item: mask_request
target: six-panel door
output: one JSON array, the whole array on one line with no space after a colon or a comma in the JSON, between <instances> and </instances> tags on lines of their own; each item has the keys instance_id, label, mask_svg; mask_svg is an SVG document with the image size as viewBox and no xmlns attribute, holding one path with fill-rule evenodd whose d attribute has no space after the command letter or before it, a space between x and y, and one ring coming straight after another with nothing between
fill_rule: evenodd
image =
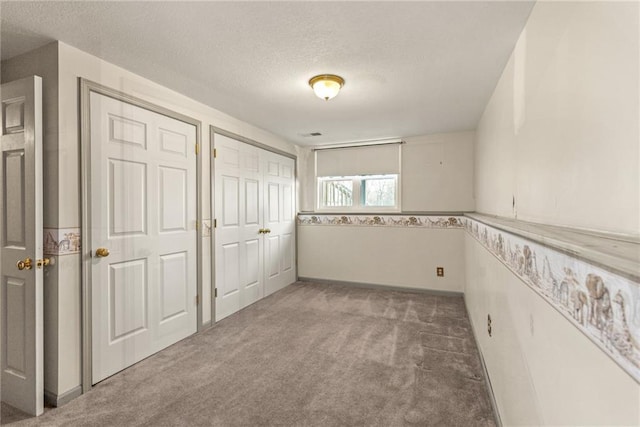
<instances>
[{"instance_id":1,"label":"six-panel door","mask_svg":"<svg viewBox=\"0 0 640 427\"><path fill-rule=\"evenodd\" d=\"M221 135L216 135L215 143L217 152L214 183L214 197L217 226L215 230L215 275L218 294L216 301L216 320L219 320L260 299L264 296L263 276L262 219L263 213L262 168L259 149Z\"/></svg>"},{"instance_id":2,"label":"six-panel door","mask_svg":"<svg viewBox=\"0 0 640 427\"><path fill-rule=\"evenodd\" d=\"M92 382L97 382L195 332L197 328L196 225L196 129L193 125L93 92L90 96L91 126L91 196Z\"/></svg>"},{"instance_id":3,"label":"six-panel door","mask_svg":"<svg viewBox=\"0 0 640 427\"><path fill-rule=\"evenodd\" d=\"M2 85L2 126L0 174L0 207L2 218L0 229L1 254L0 281L2 294L0 298L2 302L0 321L2 325L1 362L2 401L32 415L40 415L43 411L44 394L43 363L43 269L37 265L43 254L42 181L42 79L36 76Z\"/></svg>"},{"instance_id":4,"label":"six-panel door","mask_svg":"<svg viewBox=\"0 0 640 427\"><path fill-rule=\"evenodd\" d=\"M216 300L216 322L273 292L295 281L295 248L294 161L289 158L273 153L219 134L215 134L216 157L214 178L215 216L217 223L215 230L215 281L218 294Z\"/></svg>"},{"instance_id":5,"label":"six-panel door","mask_svg":"<svg viewBox=\"0 0 640 427\"><path fill-rule=\"evenodd\" d=\"M265 193L265 207L264 226L269 231L265 235L265 296L275 292L295 281L296 277L295 270L295 223L294 186L294 160L274 153L264 151L263 158L265 169L264 189Z\"/></svg>"}]
</instances>

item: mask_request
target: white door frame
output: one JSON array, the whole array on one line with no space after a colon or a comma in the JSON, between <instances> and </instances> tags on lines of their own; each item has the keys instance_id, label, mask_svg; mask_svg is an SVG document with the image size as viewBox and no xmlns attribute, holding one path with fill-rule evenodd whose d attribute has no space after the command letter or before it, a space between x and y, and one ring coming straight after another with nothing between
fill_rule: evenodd
<instances>
[{"instance_id":1,"label":"white door frame","mask_svg":"<svg viewBox=\"0 0 640 427\"><path fill-rule=\"evenodd\" d=\"M297 156L292 154L228 131L211 125L210 128L210 143L212 151L215 147L215 133L259 148L294 160L294 184L297 188ZM210 194L212 222L215 222L214 198L215 182L215 163L211 157L210 180ZM213 267L215 266L215 228L213 228L211 235L211 258L212 262L211 287L211 295L215 298L215 292L216 287L215 280L215 272ZM296 271L295 280L298 280L298 234L296 231L295 236L295 243L294 247L295 253L295 267ZM215 299L214 299L211 305L211 315L212 323L215 323ZM297 216L298 191L294 191L296 199L296 214Z\"/></svg>"},{"instance_id":2,"label":"white door frame","mask_svg":"<svg viewBox=\"0 0 640 427\"><path fill-rule=\"evenodd\" d=\"M92 388L92 335L91 254L92 245L90 232L91 228L91 143L90 114L90 94L94 92L195 126L196 130L196 143L198 147L202 147L201 138L201 122L192 118L91 81L79 77L80 114L81 118L81 142L80 146L81 162L81 198L82 220L81 230L82 280L82 294L81 298L82 312L82 388L83 394ZM197 294L200 300L197 306L197 333L203 329L202 303L202 262L201 258L203 251L202 227L197 226ZM202 163L205 156L200 152L196 157L196 183L197 225L202 224Z\"/></svg>"}]
</instances>

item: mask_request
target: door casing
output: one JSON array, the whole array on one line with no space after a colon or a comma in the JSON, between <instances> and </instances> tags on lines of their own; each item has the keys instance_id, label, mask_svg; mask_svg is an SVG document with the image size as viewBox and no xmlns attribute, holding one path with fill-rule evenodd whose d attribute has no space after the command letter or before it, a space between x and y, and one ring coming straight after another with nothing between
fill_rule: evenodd
<instances>
[{"instance_id":1,"label":"door casing","mask_svg":"<svg viewBox=\"0 0 640 427\"><path fill-rule=\"evenodd\" d=\"M201 122L190 117L83 78L79 78L80 113L81 139L80 144L81 166L81 207L82 211L81 238L81 269L82 289L81 293L82 355L82 388L83 394L92 388L92 345L91 254L92 245L90 232L91 226L91 153L90 110L90 93L94 92L190 124L196 126L196 143L200 148L200 152L196 157L196 202L198 231L197 236L197 294L201 300L203 292L202 273L202 255L203 251L202 224L202 171L204 158L201 137ZM197 307L197 333L203 329L202 300Z\"/></svg>"}]
</instances>

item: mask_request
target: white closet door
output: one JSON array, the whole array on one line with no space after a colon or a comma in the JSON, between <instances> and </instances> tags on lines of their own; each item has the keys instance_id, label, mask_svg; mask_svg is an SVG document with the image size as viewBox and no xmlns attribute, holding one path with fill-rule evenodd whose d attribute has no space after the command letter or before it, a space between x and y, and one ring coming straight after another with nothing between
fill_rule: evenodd
<instances>
[{"instance_id":1,"label":"white closet door","mask_svg":"<svg viewBox=\"0 0 640 427\"><path fill-rule=\"evenodd\" d=\"M265 195L265 212L264 227L269 231L265 235L265 296L273 293L294 282L296 278L295 267L295 191L294 160L274 153L263 151L265 170L264 189Z\"/></svg>"},{"instance_id":2,"label":"white closet door","mask_svg":"<svg viewBox=\"0 0 640 427\"><path fill-rule=\"evenodd\" d=\"M92 372L92 379L95 383L197 331L196 223L196 129L193 125L95 93L91 93L91 190Z\"/></svg>"},{"instance_id":3,"label":"white closet door","mask_svg":"<svg viewBox=\"0 0 640 427\"><path fill-rule=\"evenodd\" d=\"M215 135L216 150L214 192L216 226L215 233L215 276L217 292L215 317L217 321L257 301L264 296L263 276L262 219L263 215L262 170L260 159L260 149L221 135Z\"/></svg>"},{"instance_id":4,"label":"white closet door","mask_svg":"<svg viewBox=\"0 0 640 427\"><path fill-rule=\"evenodd\" d=\"M294 160L253 146L219 134L214 134L216 154L214 178L214 193L216 226L215 231L215 281L217 290L215 319L218 321L295 281L295 193Z\"/></svg>"},{"instance_id":5,"label":"white closet door","mask_svg":"<svg viewBox=\"0 0 640 427\"><path fill-rule=\"evenodd\" d=\"M43 411L44 392L43 381L43 271L40 262L43 252L42 183L42 79L36 76L2 85L2 126L0 176L0 208L2 221L0 226L1 256L0 278L1 290L0 322L2 326L1 359L1 396L3 401L31 415L40 415Z\"/></svg>"}]
</instances>

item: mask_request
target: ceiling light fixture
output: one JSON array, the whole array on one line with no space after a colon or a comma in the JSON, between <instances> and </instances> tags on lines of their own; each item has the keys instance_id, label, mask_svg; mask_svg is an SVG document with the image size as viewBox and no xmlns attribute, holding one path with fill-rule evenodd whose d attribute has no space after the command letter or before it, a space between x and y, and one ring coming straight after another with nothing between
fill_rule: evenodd
<instances>
[{"instance_id":1,"label":"ceiling light fixture","mask_svg":"<svg viewBox=\"0 0 640 427\"><path fill-rule=\"evenodd\" d=\"M335 75L325 74L313 77L309 80L309 84L312 88L318 97L327 101L336 96L345 83L344 79L342 77Z\"/></svg>"}]
</instances>

